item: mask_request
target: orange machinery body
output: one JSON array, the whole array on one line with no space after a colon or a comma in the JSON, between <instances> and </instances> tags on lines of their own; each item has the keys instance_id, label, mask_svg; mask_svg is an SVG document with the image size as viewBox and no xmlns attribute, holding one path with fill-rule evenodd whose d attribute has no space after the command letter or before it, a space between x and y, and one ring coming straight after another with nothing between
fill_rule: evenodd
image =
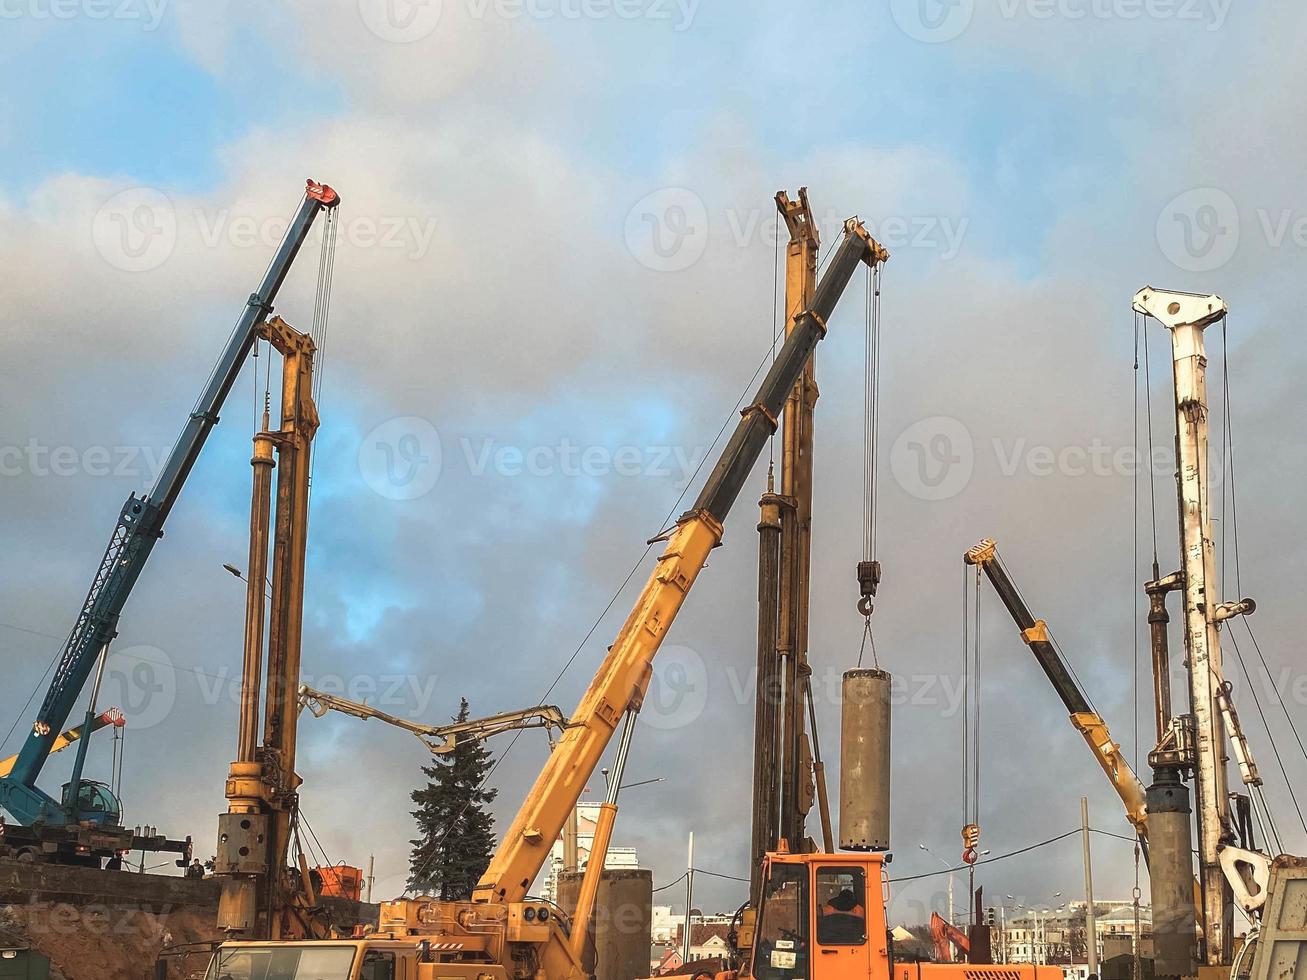
<instances>
[{"instance_id":1,"label":"orange machinery body","mask_svg":"<svg viewBox=\"0 0 1307 980\"><path fill-rule=\"evenodd\" d=\"M892 956L885 912L889 886L882 853L769 853L765 859L763 892L751 964L743 971L719 974L715 980L986 980L1063 980L1060 967L1011 964L894 963Z\"/></svg>"},{"instance_id":2,"label":"orange machinery body","mask_svg":"<svg viewBox=\"0 0 1307 980\"><path fill-rule=\"evenodd\" d=\"M359 902L362 894L363 874L362 869L341 864L326 866L319 866L314 869L319 877L321 883L317 893L321 896L337 897Z\"/></svg>"}]
</instances>

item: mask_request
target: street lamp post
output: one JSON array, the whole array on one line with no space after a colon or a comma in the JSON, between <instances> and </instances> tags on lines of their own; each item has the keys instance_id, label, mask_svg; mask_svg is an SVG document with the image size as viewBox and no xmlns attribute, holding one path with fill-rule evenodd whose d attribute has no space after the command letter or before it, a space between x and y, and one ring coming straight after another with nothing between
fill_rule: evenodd
<instances>
[{"instance_id":1,"label":"street lamp post","mask_svg":"<svg viewBox=\"0 0 1307 980\"><path fill-rule=\"evenodd\" d=\"M919 849L929 854L941 863L949 872L947 879L948 920L950 925L956 925L955 917L954 898L953 866L937 855L925 843L919 843Z\"/></svg>"}]
</instances>

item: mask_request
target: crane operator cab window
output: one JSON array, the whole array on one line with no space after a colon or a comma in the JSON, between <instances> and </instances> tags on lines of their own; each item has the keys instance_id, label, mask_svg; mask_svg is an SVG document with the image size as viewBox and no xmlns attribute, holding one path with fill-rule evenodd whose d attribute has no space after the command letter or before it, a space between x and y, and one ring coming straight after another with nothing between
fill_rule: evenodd
<instances>
[{"instance_id":1,"label":"crane operator cab window","mask_svg":"<svg viewBox=\"0 0 1307 980\"><path fill-rule=\"evenodd\" d=\"M370 950L365 953L358 980L396 980L396 961L393 953Z\"/></svg>"},{"instance_id":2,"label":"crane operator cab window","mask_svg":"<svg viewBox=\"0 0 1307 980\"><path fill-rule=\"evenodd\" d=\"M758 980L805 980L809 976L808 909L809 907L807 865L774 863L770 865L768 878L764 885L752 974Z\"/></svg>"},{"instance_id":3,"label":"crane operator cab window","mask_svg":"<svg viewBox=\"0 0 1307 980\"><path fill-rule=\"evenodd\" d=\"M350 980L356 950L349 947L276 946L270 945L219 948L210 964L204 980Z\"/></svg>"},{"instance_id":4,"label":"crane operator cab window","mask_svg":"<svg viewBox=\"0 0 1307 980\"><path fill-rule=\"evenodd\" d=\"M108 787L102 783L91 781L81 781L76 802L76 807L80 819L92 821L98 825L113 824L119 822L121 815L121 805L116 797ZM70 783L64 786L65 800L70 796Z\"/></svg>"},{"instance_id":5,"label":"crane operator cab window","mask_svg":"<svg viewBox=\"0 0 1307 980\"><path fill-rule=\"evenodd\" d=\"M866 899L866 878L864 868L856 866L824 866L817 869L815 877L815 902L817 910L817 944L821 946L863 945L867 938Z\"/></svg>"}]
</instances>

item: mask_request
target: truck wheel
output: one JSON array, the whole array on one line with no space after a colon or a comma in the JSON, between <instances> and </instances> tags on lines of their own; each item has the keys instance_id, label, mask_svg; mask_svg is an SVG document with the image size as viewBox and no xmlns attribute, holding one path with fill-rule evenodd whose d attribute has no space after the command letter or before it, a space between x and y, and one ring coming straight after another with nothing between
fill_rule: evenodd
<instances>
[{"instance_id":1,"label":"truck wheel","mask_svg":"<svg viewBox=\"0 0 1307 980\"><path fill-rule=\"evenodd\" d=\"M14 858L21 863L35 863L38 859L38 852L33 848L29 847L19 848Z\"/></svg>"}]
</instances>

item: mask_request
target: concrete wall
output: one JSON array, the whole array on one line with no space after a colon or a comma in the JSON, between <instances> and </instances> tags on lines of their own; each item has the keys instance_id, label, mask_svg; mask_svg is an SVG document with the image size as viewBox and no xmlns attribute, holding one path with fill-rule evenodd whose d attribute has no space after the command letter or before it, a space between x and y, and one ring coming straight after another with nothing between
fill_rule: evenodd
<instances>
[{"instance_id":1,"label":"concrete wall","mask_svg":"<svg viewBox=\"0 0 1307 980\"><path fill-rule=\"evenodd\" d=\"M30 902L65 903L73 905L95 905L128 907L163 912L182 907L217 908L220 883L212 878L197 880L168 876L0 860L0 902L26 904Z\"/></svg>"}]
</instances>

